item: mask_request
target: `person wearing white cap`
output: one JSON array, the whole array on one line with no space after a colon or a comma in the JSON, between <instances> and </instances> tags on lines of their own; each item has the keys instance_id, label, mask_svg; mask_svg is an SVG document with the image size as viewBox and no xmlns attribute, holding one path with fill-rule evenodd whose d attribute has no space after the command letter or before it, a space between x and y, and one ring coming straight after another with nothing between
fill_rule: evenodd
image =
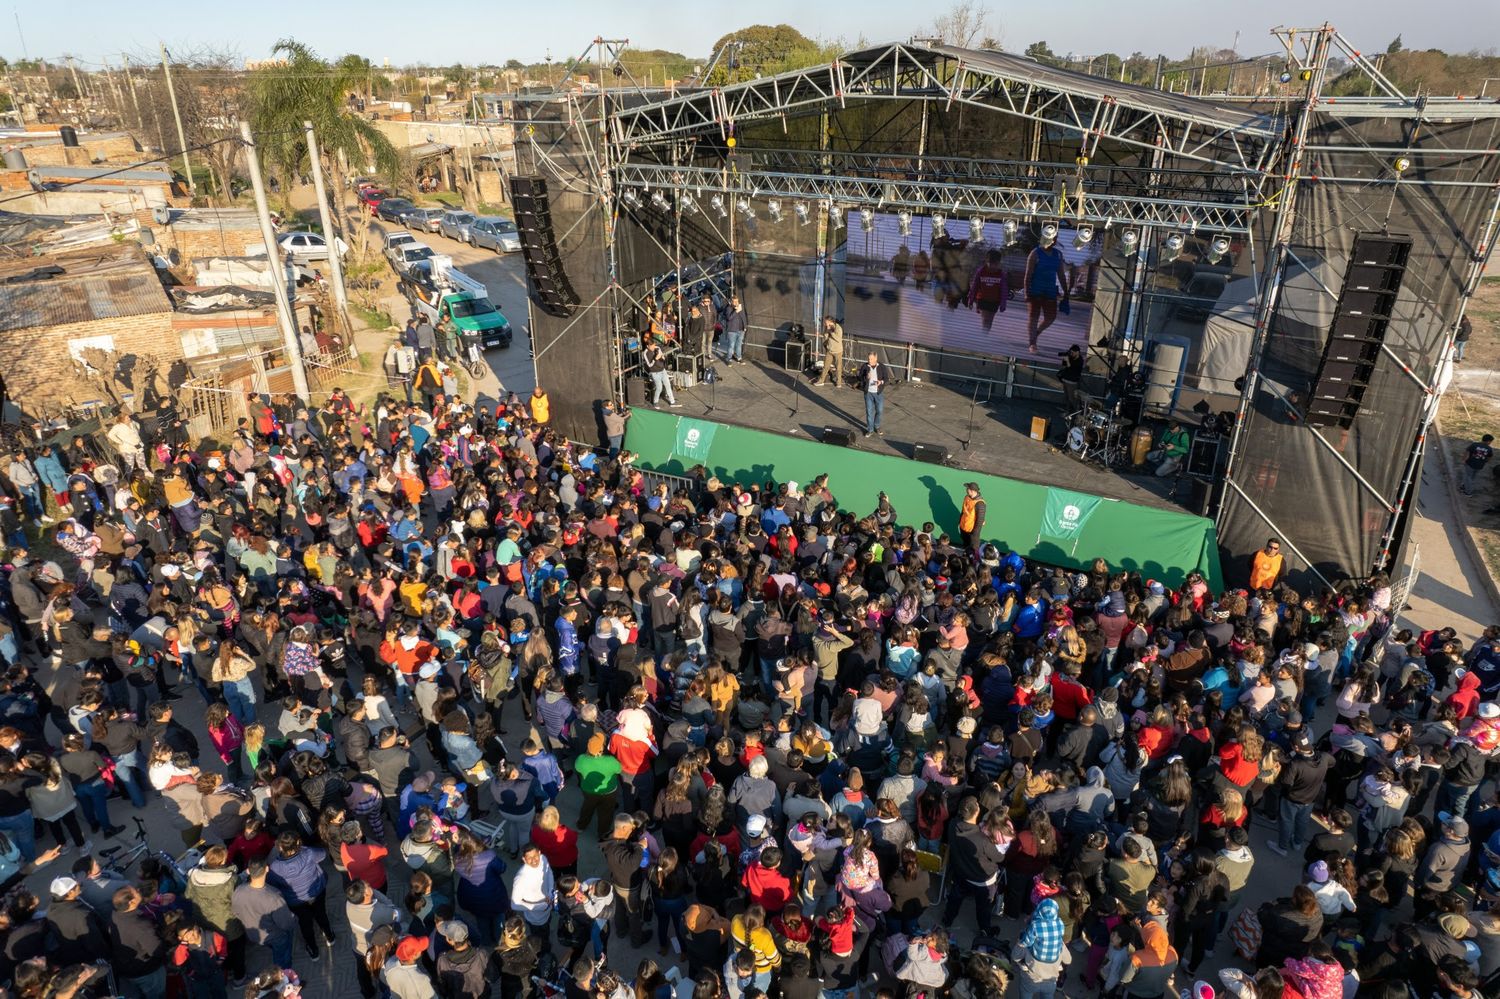
<instances>
[{"instance_id":1,"label":"person wearing white cap","mask_svg":"<svg viewBox=\"0 0 1500 999\"><path fill-rule=\"evenodd\" d=\"M51 902L47 909L45 918L49 960L56 966L106 961L110 958L109 935L102 920L81 898L81 885L69 875L54 878L50 885Z\"/></svg>"}]
</instances>

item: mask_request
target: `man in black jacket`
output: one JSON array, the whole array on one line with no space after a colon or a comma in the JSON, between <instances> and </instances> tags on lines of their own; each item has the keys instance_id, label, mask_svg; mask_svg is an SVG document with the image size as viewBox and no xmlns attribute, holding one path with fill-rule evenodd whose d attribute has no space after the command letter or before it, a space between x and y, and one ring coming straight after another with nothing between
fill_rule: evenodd
<instances>
[{"instance_id":1,"label":"man in black jacket","mask_svg":"<svg viewBox=\"0 0 1500 999\"><path fill-rule=\"evenodd\" d=\"M48 960L57 968L79 963L92 963L97 960L108 960L111 956L108 936L104 925L97 914L81 900L81 887L73 877L63 876L52 880L51 887L52 902L45 915Z\"/></svg>"},{"instance_id":2,"label":"man in black jacket","mask_svg":"<svg viewBox=\"0 0 1500 999\"><path fill-rule=\"evenodd\" d=\"M1277 839L1267 841L1268 847L1281 857L1293 851L1303 852L1310 841L1311 814L1322 797L1327 774L1334 762L1331 754L1316 750L1306 732L1300 732L1293 738L1293 754L1282 769L1277 782L1282 791Z\"/></svg>"},{"instance_id":3,"label":"man in black jacket","mask_svg":"<svg viewBox=\"0 0 1500 999\"><path fill-rule=\"evenodd\" d=\"M862 367L859 378L864 392L866 415L865 436L881 432L886 387L891 382L891 374L888 366L880 362L877 354L873 351L868 354L867 364Z\"/></svg>"},{"instance_id":4,"label":"man in black jacket","mask_svg":"<svg viewBox=\"0 0 1500 999\"><path fill-rule=\"evenodd\" d=\"M600 849L607 868L609 879L617 896L615 907L615 930L617 934L629 933L631 945L638 948L644 945L647 937L643 926L642 897L645 870L641 860L645 856L644 829L638 833L633 819L626 815L618 815L615 819L611 838L600 845Z\"/></svg>"},{"instance_id":5,"label":"man in black jacket","mask_svg":"<svg viewBox=\"0 0 1500 999\"><path fill-rule=\"evenodd\" d=\"M468 925L457 919L440 922L437 928L449 947L436 961L438 994L449 999L483 999L491 994L492 985L499 977L499 967L492 950L471 944Z\"/></svg>"},{"instance_id":6,"label":"man in black jacket","mask_svg":"<svg viewBox=\"0 0 1500 999\"><path fill-rule=\"evenodd\" d=\"M167 947L150 916L140 909L141 895L137 889L127 886L115 891L113 898L113 909L108 928L108 940L111 963L126 995L158 996L164 994Z\"/></svg>"},{"instance_id":7,"label":"man in black jacket","mask_svg":"<svg viewBox=\"0 0 1500 999\"><path fill-rule=\"evenodd\" d=\"M1003 860L1003 855L986 829L979 823L980 807L976 798L966 797L959 806L958 817L950 832L949 868L951 872L951 886L943 920L946 925L954 925L965 898L974 899L980 933L985 936L993 935L993 908Z\"/></svg>"},{"instance_id":8,"label":"man in black jacket","mask_svg":"<svg viewBox=\"0 0 1500 999\"><path fill-rule=\"evenodd\" d=\"M335 742L347 765L359 772L367 772L370 767L370 741L369 732L366 722L366 711L363 701L357 699L350 702L348 712L340 717L335 726Z\"/></svg>"}]
</instances>

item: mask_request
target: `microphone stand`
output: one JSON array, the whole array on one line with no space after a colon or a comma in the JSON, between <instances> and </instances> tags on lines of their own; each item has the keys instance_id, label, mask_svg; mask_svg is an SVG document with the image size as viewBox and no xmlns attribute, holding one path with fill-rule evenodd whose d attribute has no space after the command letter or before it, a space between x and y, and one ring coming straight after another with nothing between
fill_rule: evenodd
<instances>
[{"instance_id":1,"label":"microphone stand","mask_svg":"<svg viewBox=\"0 0 1500 999\"><path fill-rule=\"evenodd\" d=\"M966 436L961 442L964 452L969 449L974 427L974 417L980 383L980 379L976 377L968 417L968 427L966 432ZM982 371L984 364L988 362L981 362Z\"/></svg>"},{"instance_id":2,"label":"microphone stand","mask_svg":"<svg viewBox=\"0 0 1500 999\"><path fill-rule=\"evenodd\" d=\"M789 338L785 350L789 353L793 343L796 342L798 347L799 361L794 377L792 388L794 400L789 410L789 418L797 415L800 409L801 394L800 389L800 381L803 370L806 366L807 356L806 351L807 343L805 339L798 341Z\"/></svg>"}]
</instances>

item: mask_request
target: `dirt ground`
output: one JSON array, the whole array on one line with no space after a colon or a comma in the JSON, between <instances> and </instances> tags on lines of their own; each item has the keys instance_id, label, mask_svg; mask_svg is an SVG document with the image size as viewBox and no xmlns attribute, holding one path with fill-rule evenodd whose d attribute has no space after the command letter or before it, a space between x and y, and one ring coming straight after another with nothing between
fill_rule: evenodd
<instances>
[{"instance_id":1,"label":"dirt ground","mask_svg":"<svg viewBox=\"0 0 1500 999\"><path fill-rule=\"evenodd\" d=\"M1474 329L1463 362L1456 366L1454 379L1440 406L1435 440L1446 450L1450 468L1458 475L1467 446L1487 432L1500 437L1500 277L1485 278L1467 310ZM1500 503L1500 459L1493 461L1480 475L1472 496L1458 495L1459 510L1491 575L1500 578L1500 513L1488 514L1483 511Z\"/></svg>"}]
</instances>

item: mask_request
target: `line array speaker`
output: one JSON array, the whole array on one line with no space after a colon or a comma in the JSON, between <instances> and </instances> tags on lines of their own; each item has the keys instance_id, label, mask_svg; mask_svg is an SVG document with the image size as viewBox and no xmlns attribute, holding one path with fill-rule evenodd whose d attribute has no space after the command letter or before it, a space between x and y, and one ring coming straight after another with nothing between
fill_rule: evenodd
<instances>
[{"instance_id":1,"label":"line array speaker","mask_svg":"<svg viewBox=\"0 0 1500 999\"><path fill-rule=\"evenodd\" d=\"M1358 234L1355 241L1320 366L1310 390L1306 408L1306 422L1313 427L1350 427L1363 404L1394 310L1412 243L1410 237L1386 234Z\"/></svg>"},{"instance_id":2,"label":"line array speaker","mask_svg":"<svg viewBox=\"0 0 1500 999\"><path fill-rule=\"evenodd\" d=\"M549 314L560 317L570 316L581 302L573 288L561 263L550 213L550 202L545 178L534 176L511 177L511 197L526 267L536 301Z\"/></svg>"}]
</instances>

